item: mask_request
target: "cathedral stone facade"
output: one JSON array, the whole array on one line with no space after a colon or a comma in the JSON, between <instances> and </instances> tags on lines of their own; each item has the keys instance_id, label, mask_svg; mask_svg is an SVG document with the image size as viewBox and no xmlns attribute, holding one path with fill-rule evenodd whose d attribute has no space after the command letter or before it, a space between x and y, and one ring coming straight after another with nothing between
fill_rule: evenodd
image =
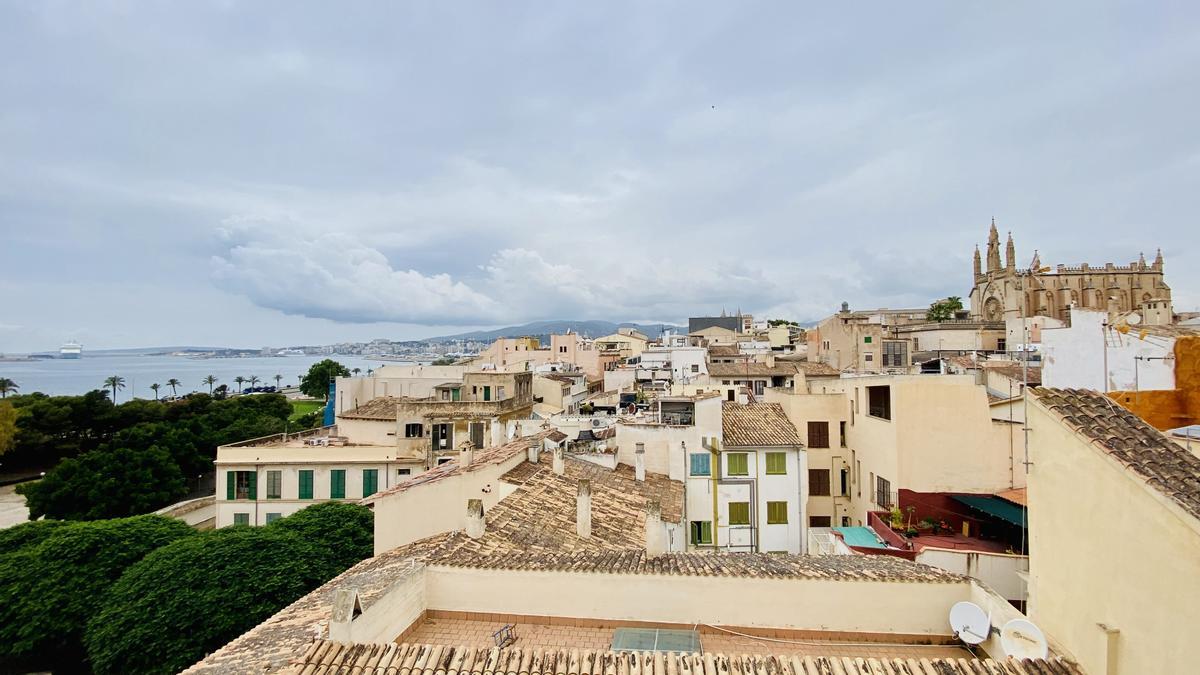
<instances>
[{"instance_id":1,"label":"cathedral stone facade","mask_svg":"<svg viewBox=\"0 0 1200 675\"><path fill-rule=\"evenodd\" d=\"M1028 268L1017 268L1014 241L1009 233L1002 265L999 236L993 219L988 239L985 270L978 246L974 254L974 284L969 299L972 319L988 321L1003 321L1010 318L1044 316L1066 321L1070 306L1107 310L1111 315L1140 308L1150 301L1164 302L1170 308L1170 289L1163 280L1163 257L1160 249L1153 263L1148 264L1143 256L1128 265L1105 264L1101 266L1091 266L1085 263L1077 266L1059 265L1053 268L1043 266L1036 251Z\"/></svg>"}]
</instances>

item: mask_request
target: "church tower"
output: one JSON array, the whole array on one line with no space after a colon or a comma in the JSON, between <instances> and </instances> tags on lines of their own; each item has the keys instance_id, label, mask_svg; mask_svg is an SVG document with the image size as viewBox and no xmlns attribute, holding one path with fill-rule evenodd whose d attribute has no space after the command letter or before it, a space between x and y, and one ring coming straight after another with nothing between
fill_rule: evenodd
<instances>
[{"instance_id":1,"label":"church tower","mask_svg":"<svg viewBox=\"0 0 1200 675\"><path fill-rule=\"evenodd\" d=\"M1009 232L1006 247L1006 267L1009 272L1015 271L1015 247L1011 232Z\"/></svg>"},{"instance_id":2,"label":"church tower","mask_svg":"<svg viewBox=\"0 0 1200 675\"><path fill-rule=\"evenodd\" d=\"M1001 269L998 234L993 218L989 234L987 256L987 269L988 273L996 272Z\"/></svg>"},{"instance_id":3,"label":"church tower","mask_svg":"<svg viewBox=\"0 0 1200 675\"><path fill-rule=\"evenodd\" d=\"M981 264L981 254L978 245L976 245L974 253L973 266L973 272L976 279L982 275Z\"/></svg>"}]
</instances>

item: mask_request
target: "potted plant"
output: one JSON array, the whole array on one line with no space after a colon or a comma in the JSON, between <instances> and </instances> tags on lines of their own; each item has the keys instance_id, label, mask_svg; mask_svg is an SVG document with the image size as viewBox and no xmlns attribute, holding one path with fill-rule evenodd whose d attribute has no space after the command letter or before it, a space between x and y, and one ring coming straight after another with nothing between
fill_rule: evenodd
<instances>
[{"instance_id":1,"label":"potted plant","mask_svg":"<svg viewBox=\"0 0 1200 675\"><path fill-rule=\"evenodd\" d=\"M936 522L930 517L926 517L921 519L917 525L917 529L920 531L932 531L935 535L937 532Z\"/></svg>"},{"instance_id":2,"label":"potted plant","mask_svg":"<svg viewBox=\"0 0 1200 675\"><path fill-rule=\"evenodd\" d=\"M904 530L904 524L903 515L898 506L892 506L889 514L890 516L890 523L893 530L898 531Z\"/></svg>"}]
</instances>

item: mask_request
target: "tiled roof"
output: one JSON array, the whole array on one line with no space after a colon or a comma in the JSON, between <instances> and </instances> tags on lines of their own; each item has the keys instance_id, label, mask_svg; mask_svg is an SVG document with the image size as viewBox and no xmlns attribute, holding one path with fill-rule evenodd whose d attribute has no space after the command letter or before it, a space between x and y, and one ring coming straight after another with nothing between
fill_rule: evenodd
<instances>
[{"instance_id":1,"label":"tiled roof","mask_svg":"<svg viewBox=\"0 0 1200 675\"><path fill-rule=\"evenodd\" d=\"M769 656L708 653L594 651L568 648L556 650L509 648L484 648L419 644L343 644L322 640L313 643L303 657L288 672L294 675L386 675L432 673L449 675L587 675L623 674L636 675L828 675L927 674L950 675L1083 675L1078 666L1061 658L1005 661L927 658L890 659L780 655Z\"/></svg>"},{"instance_id":2,"label":"tiled roof","mask_svg":"<svg viewBox=\"0 0 1200 675\"><path fill-rule=\"evenodd\" d=\"M486 531L478 540L460 534L439 558L447 563L474 567L481 558L496 562L518 558L533 560L552 552L591 552L645 548L645 507L649 501L659 501L664 522L682 522L683 484L664 475L647 472L645 482L636 481L632 467L621 465L615 470L567 456L564 462L564 475L554 474L549 462L522 462L500 479L519 487L486 512ZM591 487L591 536L583 540L576 533L576 505L579 480L589 479Z\"/></svg>"},{"instance_id":3,"label":"tiled roof","mask_svg":"<svg viewBox=\"0 0 1200 675\"><path fill-rule=\"evenodd\" d=\"M997 372L1011 379L1019 382L1024 381L1025 373L1025 368L1020 364L1007 363L997 364L984 361L982 364L986 372ZM1041 384L1041 366L1030 366L1027 368L1029 385L1037 386Z\"/></svg>"},{"instance_id":4,"label":"tiled roof","mask_svg":"<svg viewBox=\"0 0 1200 675\"><path fill-rule=\"evenodd\" d=\"M1013 503L1023 506L1028 506L1027 501L1027 492L1026 488L1015 488L995 493L995 496Z\"/></svg>"},{"instance_id":5,"label":"tiled roof","mask_svg":"<svg viewBox=\"0 0 1200 675\"><path fill-rule=\"evenodd\" d=\"M547 434L547 439L555 443L559 443L569 437L566 434L556 429L554 429Z\"/></svg>"},{"instance_id":6,"label":"tiled roof","mask_svg":"<svg viewBox=\"0 0 1200 675\"><path fill-rule=\"evenodd\" d=\"M709 375L715 377L785 377L794 376L799 370L799 362L778 362L770 366L765 363L753 362L744 363L708 363Z\"/></svg>"},{"instance_id":7,"label":"tiled roof","mask_svg":"<svg viewBox=\"0 0 1200 675\"><path fill-rule=\"evenodd\" d=\"M795 427L786 415L781 405L776 403L761 403L739 404L731 402L724 402L722 412L723 442L725 446L751 447L772 446L802 446L801 441Z\"/></svg>"},{"instance_id":8,"label":"tiled roof","mask_svg":"<svg viewBox=\"0 0 1200 675\"><path fill-rule=\"evenodd\" d=\"M1192 516L1200 519L1200 459L1156 429L1106 396L1092 390L1038 388L1031 390L1037 403L1062 420L1066 425L1122 464L1151 487L1172 500Z\"/></svg>"},{"instance_id":9,"label":"tiled roof","mask_svg":"<svg viewBox=\"0 0 1200 675\"><path fill-rule=\"evenodd\" d=\"M738 356L740 353L739 348L735 345L711 345L707 347L708 353L712 356Z\"/></svg>"},{"instance_id":10,"label":"tiled roof","mask_svg":"<svg viewBox=\"0 0 1200 675\"><path fill-rule=\"evenodd\" d=\"M554 553L514 556L474 554L460 550L457 542L452 542L427 560L430 565L484 569L562 571L590 573L717 577L737 577L921 583L959 583L967 578L942 569L889 556L812 556L759 553L669 553L650 557L642 550L629 549L594 552Z\"/></svg>"},{"instance_id":11,"label":"tiled roof","mask_svg":"<svg viewBox=\"0 0 1200 675\"><path fill-rule=\"evenodd\" d=\"M428 471L416 475L384 491L376 493L363 499L361 503L372 503L384 497L406 491L416 487L445 479L466 472L476 471L483 467L501 463L519 454L527 452L529 447L534 444L540 445L542 440L553 432L547 430L528 436L520 437L500 446L495 446L476 451L473 456L471 465L464 470L456 457Z\"/></svg>"},{"instance_id":12,"label":"tiled roof","mask_svg":"<svg viewBox=\"0 0 1200 675\"><path fill-rule=\"evenodd\" d=\"M793 362L797 367L799 371L804 373L808 377L820 377L827 376L831 377L840 376L840 371L825 363L805 361L798 361Z\"/></svg>"},{"instance_id":13,"label":"tiled roof","mask_svg":"<svg viewBox=\"0 0 1200 675\"><path fill-rule=\"evenodd\" d=\"M397 406L403 399L399 397L384 396L373 399L353 409L338 414L338 418L359 419L396 420Z\"/></svg>"}]
</instances>

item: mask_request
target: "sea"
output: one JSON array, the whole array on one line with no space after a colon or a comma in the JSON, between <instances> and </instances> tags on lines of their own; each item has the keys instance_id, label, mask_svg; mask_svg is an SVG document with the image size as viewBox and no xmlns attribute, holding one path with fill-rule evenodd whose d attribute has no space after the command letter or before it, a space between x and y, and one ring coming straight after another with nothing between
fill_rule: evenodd
<instances>
[{"instance_id":1,"label":"sea","mask_svg":"<svg viewBox=\"0 0 1200 675\"><path fill-rule=\"evenodd\" d=\"M124 378L126 385L117 395L117 403L133 398L155 398L151 384L160 383L159 396L169 396L172 390L164 384L173 377L183 384L177 389L180 395L194 391L207 392L209 387L201 381L210 374L217 378L217 385L226 384L234 390L237 386L233 378L257 376L261 386L276 385L275 375L282 375L281 386L295 386L314 363L329 357L350 369L359 368L363 374L382 365L408 365L406 361L385 361L357 356L328 356L302 355L267 357L202 358L166 355L123 355L89 354L85 352L80 359L38 359L30 361L0 361L0 376L15 381L19 394L40 392L50 395L79 395L95 389L104 389L104 379L115 375Z\"/></svg>"}]
</instances>

